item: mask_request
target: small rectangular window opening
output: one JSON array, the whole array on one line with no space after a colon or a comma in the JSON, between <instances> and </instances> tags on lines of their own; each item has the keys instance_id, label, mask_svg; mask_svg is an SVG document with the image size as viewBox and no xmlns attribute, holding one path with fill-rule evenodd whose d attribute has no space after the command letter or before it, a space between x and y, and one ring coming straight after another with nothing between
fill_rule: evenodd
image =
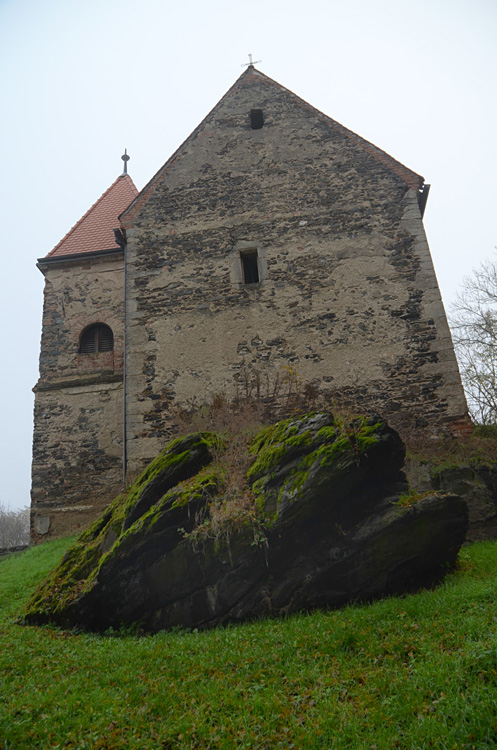
<instances>
[{"instance_id":1,"label":"small rectangular window opening","mask_svg":"<svg viewBox=\"0 0 497 750\"><path fill-rule=\"evenodd\" d=\"M241 258L243 273L243 280L245 284L259 283L259 276L257 254L257 250L252 251L241 254Z\"/></svg>"},{"instance_id":2,"label":"small rectangular window opening","mask_svg":"<svg viewBox=\"0 0 497 750\"><path fill-rule=\"evenodd\" d=\"M263 127L264 123L263 113L262 109L251 109L250 113L251 129L260 129Z\"/></svg>"}]
</instances>

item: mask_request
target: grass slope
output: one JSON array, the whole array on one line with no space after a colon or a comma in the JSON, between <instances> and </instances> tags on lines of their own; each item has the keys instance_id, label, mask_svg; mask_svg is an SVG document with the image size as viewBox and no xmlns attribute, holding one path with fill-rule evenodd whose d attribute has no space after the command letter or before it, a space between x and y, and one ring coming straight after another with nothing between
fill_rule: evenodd
<instances>
[{"instance_id":1,"label":"grass slope","mask_svg":"<svg viewBox=\"0 0 497 750\"><path fill-rule=\"evenodd\" d=\"M332 612L323 612L199 633L193 632L163 633L149 637L120 634L97 636L15 624L16 614L34 588L62 556L70 540L61 540L0 560L0 749L9 750L28 748L108 748L215 749L252 748L351 748L355 749L494 748L497 744L497 543L484 543L462 550L460 569L435 590Z\"/></svg>"}]
</instances>

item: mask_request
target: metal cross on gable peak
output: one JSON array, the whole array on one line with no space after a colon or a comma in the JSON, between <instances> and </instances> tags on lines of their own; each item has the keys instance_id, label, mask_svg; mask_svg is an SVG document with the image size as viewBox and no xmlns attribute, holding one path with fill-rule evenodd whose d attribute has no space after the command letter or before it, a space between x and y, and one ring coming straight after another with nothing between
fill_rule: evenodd
<instances>
[{"instance_id":1,"label":"metal cross on gable peak","mask_svg":"<svg viewBox=\"0 0 497 750\"><path fill-rule=\"evenodd\" d=\"M252 60L252 54L250 53L248 54L249 60L249 62L247 63L242 64L242 67L249 67L259 63L263 61L259 60L255 61Z\"/></svg>"}]
</instances>

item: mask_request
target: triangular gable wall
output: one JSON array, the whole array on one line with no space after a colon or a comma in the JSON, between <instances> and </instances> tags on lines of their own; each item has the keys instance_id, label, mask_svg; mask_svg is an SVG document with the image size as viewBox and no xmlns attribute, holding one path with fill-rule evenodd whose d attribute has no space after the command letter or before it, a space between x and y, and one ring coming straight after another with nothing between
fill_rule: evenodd
<instances>
[{"instance_id":1,"label":"triangular gable wall","mask_svg":"<svg viewBox=\"0 0 497 750\"><path fill-rule=\"evenodd\" d=\"M347 138L405 182L408 187L415 190L420 190L424 183L424 178L403 165L388 154L318 110L274 80L250 66L237 80L216 105L158 171L119 217L123 227L128 228L132 223L134 218L153 193L158 184L170 168L202 131L209 120L236 91L240 87L261 81L274 87L288 96L299 106L312 113L322 122L328 125Z\"/></svg>"}]
</instances>

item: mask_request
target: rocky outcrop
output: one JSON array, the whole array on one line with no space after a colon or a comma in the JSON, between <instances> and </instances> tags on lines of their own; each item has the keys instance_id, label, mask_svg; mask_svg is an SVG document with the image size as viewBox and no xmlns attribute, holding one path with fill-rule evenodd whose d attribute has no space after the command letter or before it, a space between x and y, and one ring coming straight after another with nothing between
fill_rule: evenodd
<instances>
[{"instance_id":1,"label":"rocky outcrop","mask_svg":"<svg viewBox=\"0 0 497 750\"><path fill-rule=\"evenodd\" d=\"M203 628L230 622L361 601L412 590L435 583L453 565L467 529L467 507L455 494L435 493L409 499L403 473L404 447L398 435L376 416L343 422L321 413L282 422L261 431L248 447L250 458L247 474L237 477L237 492L229 463L223 457L224 443L216 434L200 433L172 442L146 470L125 496L118 497L98 522L82 535L29 603L24 616L26 622L53 622L98 631L134 623L151 632L178 626Z\"/></svg>"},{"instance_id":2,"label":"rocky outcrop","mask_svg":"<svg viewBox=\"0 0 497 750\"><path fill-rule=\"evenodd\" d=\"M440 466L436 464L410 460L406 468L409 484L412 490L422 494L430 491L443 492L459 495L467 504L469 513L468 526L465 543L470 544L475 542L497 538L497 466L478 462L469 462L465 465L450 465Z\"/></svg>"}]
</instances>

